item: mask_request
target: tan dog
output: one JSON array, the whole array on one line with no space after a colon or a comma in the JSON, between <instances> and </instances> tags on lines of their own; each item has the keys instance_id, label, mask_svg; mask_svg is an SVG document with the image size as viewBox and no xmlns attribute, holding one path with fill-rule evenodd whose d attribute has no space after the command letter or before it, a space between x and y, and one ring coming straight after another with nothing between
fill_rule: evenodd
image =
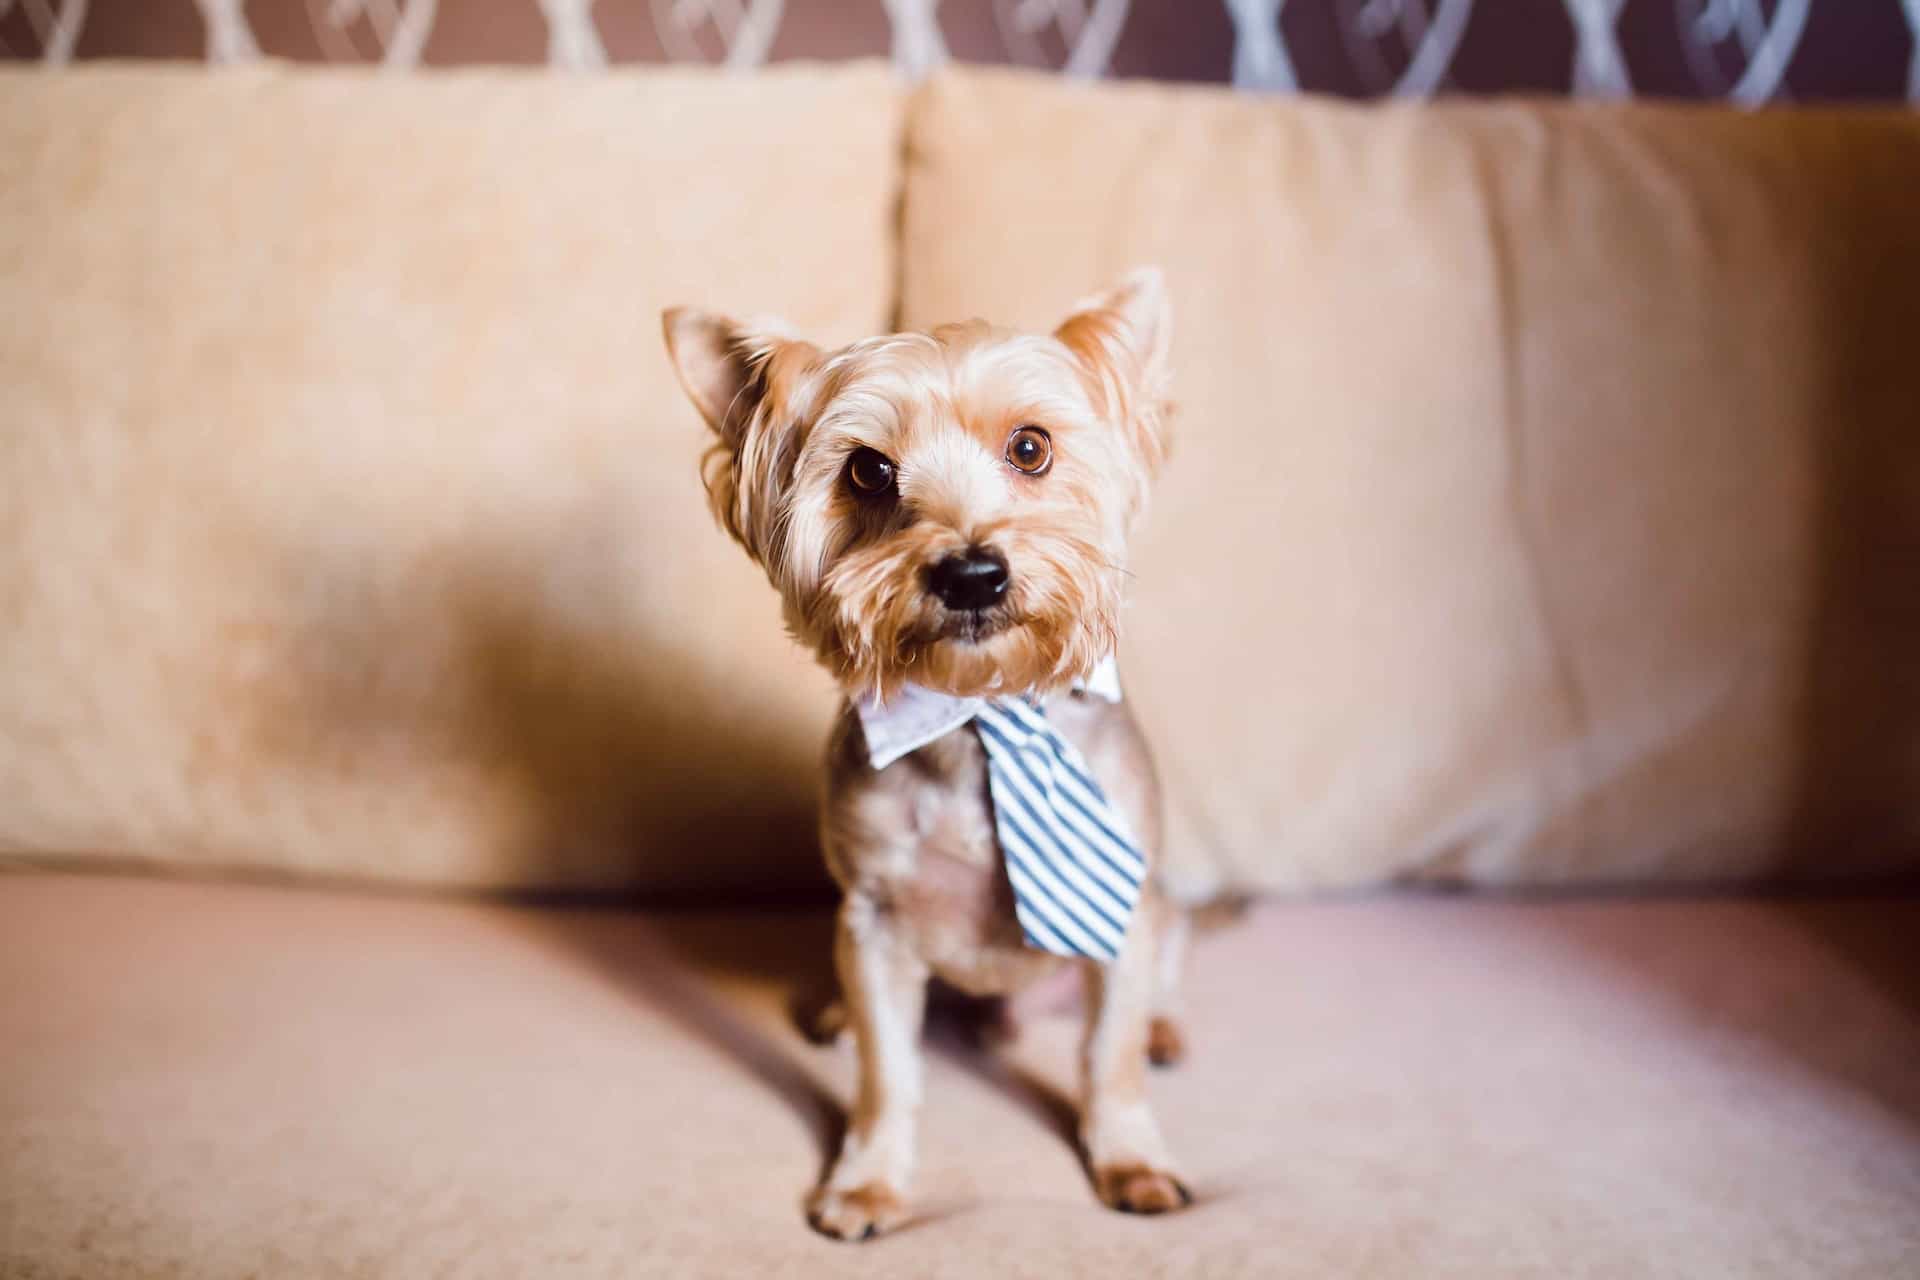
<instances>
[{"instance_id":1,"label":"tan dog","mask_svg":"<svg viewBox=\"0 0 1920 1280\"><path fill-rule=\"evenodd\" d=\"M1146 269L1079 307L1049 336L1015 334L975 322L869 339L829 353L787 334L777 322L742 323L682 308L664 314L667 346L685 389L718 438L703 469L714 513L779 589L792 634L815 652L848 696L830 742L822 822L825 857L845 896L837 924L836 963L861 1062L858 1095L839 1160L811 1200L811 1223L838 1239L862 1239L904 1220L920 1089L919 1030L930 975L975 994L1005 994L1074 964L1086 969L1089 1023L1083 1059L1082 1143L1096 1191L1114 1209L1157 1214L1189 1203L1145 1096L1145 1063L1177 1057L1180 1037L1168 1011L1186 923L1148 875L1110 964L1052 954L1025 939L999 845L982 740L961 726L876 769L861 712L917 689L964 697L1031 694L1056 732L1076 747L1152 868L1162 836L1159 792L1148 750L1125 704L1086 692L1115 648L1129 535L1165 449L1168 311L1159 273Z\"/></svg>"}]
</instances>

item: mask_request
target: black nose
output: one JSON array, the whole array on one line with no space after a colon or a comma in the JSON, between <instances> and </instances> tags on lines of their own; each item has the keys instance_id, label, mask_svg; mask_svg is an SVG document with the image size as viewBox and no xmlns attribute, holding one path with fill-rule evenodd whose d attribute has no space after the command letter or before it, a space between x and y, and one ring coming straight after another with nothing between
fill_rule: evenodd
<instances>
[{"instance_id":1,"label":"black nose","mask_svg":"<svg viewBox=\"0 0 1920 1280\"><path fill-rule=\"evenodd\" d=\"M1010 578L1008 567L998 554L980 547L972 547L963 553L950 556L935 564L929 572L929 586L934 595L951 610L984 609L994 604L1005 594Z\"/></svg>"}]
</instances>

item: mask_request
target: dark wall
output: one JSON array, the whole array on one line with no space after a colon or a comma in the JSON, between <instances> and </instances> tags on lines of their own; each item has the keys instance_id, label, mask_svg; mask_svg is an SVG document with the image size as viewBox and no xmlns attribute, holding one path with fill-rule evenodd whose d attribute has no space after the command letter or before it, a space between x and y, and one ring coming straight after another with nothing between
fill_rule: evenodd
<instances>
[{"instance_id":1,"label":"dark wall","mask_svg":"<svg viewBox=\"0 0 1920 1280\"><path fill-rule=\"evenodd\" d=\"M1909 0L1280 0L1279 34L1294 86L1361 97L1393 92L1424 38L1450 48L1434 91L1567 93L1581 46L1573 12L1616 12L1610 31L1632 90L1641 95L1696 98L1732 95L1770 29L1788 52L1781 75L1757 75L1745 87L1748 100L1899 99L1920 91L1920 62L1915 59ZM333 23L334 0L51 0L46 5L0 3L0 46L10 58L55 56L204 58L209 49L208 13L237 12L244 22L241 50L306 61L374 61L405 37L382 31L379 15L390 9L429 15L418 60L430 65L549 62L549 22L540 0L347 0L348 21ZM1237 31L1225 0L1061 0L1052 12L1084 13L1115 2L1126 14L1106 68L1113 75L1224 82L1233 76ZM547 8L584 14L585 49L613 64L723 55L727 44L711 22L676 25L672 15L702 11L682 0L548 0ZM773 59L894 55L896 34L883 0L785 0L767 53ZM944 0L935 11L948 54L967 60L1061 65L1068 51L1059 22L1022 34L1019 15L1046 9L1032 0ZM62 13L84 14L64 41L56 29ZM1450 22L1464 15L1456 40L1446 34ZM741 0L747 10L767 0Z\"/></svg>"}]
</instances>

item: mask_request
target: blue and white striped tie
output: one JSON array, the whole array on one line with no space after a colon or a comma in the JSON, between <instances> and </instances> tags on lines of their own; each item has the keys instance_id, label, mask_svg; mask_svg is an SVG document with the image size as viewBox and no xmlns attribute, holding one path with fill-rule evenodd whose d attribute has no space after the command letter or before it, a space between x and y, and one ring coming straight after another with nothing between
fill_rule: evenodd
<instances>
[{"instance_id":1,"label":"blue and white striped tie","mask_svg":"<svg viewBox=\"0 0 1920 1280\"><path fill-rule=\"evenodd\" d=\"M1039 708L1022 698L988 701L973 720L986 757L997 834L1020 922L1029 944L1056 954L1110 961L1118 954L1146 872L1145 859L1076 748L1049 725Z\"/></svg>"}]
</instances>

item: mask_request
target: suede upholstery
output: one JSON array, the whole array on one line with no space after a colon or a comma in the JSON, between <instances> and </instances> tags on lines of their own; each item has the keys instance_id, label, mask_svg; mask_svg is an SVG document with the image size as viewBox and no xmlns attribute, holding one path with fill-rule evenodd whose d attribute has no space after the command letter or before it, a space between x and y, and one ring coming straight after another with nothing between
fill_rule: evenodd
<instances>
[{"instance_id":1,"label":"suede upholstery","mask_svg":"<svg viewBox=\"0 0 1920 1280\"><path fill-rule=\"evenodd\" d=\"M1199 1199L1188 1213L1158 1220L1115 1215L1096 1204L1065 1133L1078 1019L1039 1015L1012 1047L987 1055L937 1019L930 1038L917 1223L867 1246L832 1243L806 1230L800 1205L833 1140L852 1083L852 1049L807 1046L785 1018L787 998L822 974L828 950L825 916L541 911L276 889L16 874L0 882L0 1275L81 1280L270 1276L1170 1276L1368 1280L1613 1277L1890 1280L1920 1256L1920 996L1915 902L1513 902L1410 898L1264 908L1243 926L1201 937L1191 977L1192 1060L1150 1086Z\"/></svg>"},{"instance_id":2,"label":"suede upholstery","mask_svg":"<svg viewBox=\"0 0 1920 1280\"><path fill-rule=\"evenodd\" d=\"M655 316L669 302L778 313L821 341L978 313L1035 327L1135 261L1162 261L1174 286L1179 440L1139 560L1122 659L1172 785L1174 878L1186 892L1358 885L1411 877L1501 884L1826 877L1913 866L1920 843L1920 621L1909 584L1920 549L1920 413L1903 354L1920 321L1919 126L1910 116L1535 107L1362 108L960 70L918 91L901 149L901 90L877 67L752 78L658 72L582 81L493 72L406 79L264 68L217 75L152 69L0 76L0 339L0 593L0 852L42 860L86 858L462 886L770 895L821 887L810 812L831 689L781 635L773 593L705 515L695 474L702 432L665 366Z\"/></svg>"},{"instance_id":3,"label":"suede upholstery","mask_svg":"<svg viewBox=\"0 0 1920 1280\"><path fill-rule=\"evenodd\" d=\"M1175 868L1193 887L1300 888L1407 878L1482 883L1820 878L1914 866L1920 851L1920 484L1920 397L1913 394L1912 335L1920 331L1920 120L1909 114L1769 113L1501 104L1367 108L1130 84L1090 93L1042 78L979 70L934 81L910 115L901 308L907 326L975 313L1041 326L1074 291L1144 260L1165 266L1175 301L1175 450L1142 551L1122 658L1170 778Z\"/></svg>"},{"instance_id":4,"label":"suede upholstery","mask_svg":"<svg viewBox=\"0 0 1920 1280\"><path fill-rule=\"evenodd\" d=\"M832 693L781 632L777 605L757 571L712 527L697 475L704 432L681 396L661 345L659 311L676 300L776 311L840 341L884 327L890 307L899 91L883 67L789 69L746 81L705 73L650 73L583 80L486 71L412 80L349 72L130 70L0 76L0 519L0 795L0 846L9 851L453 885L759 892L820 883L807 817Z\"/></svg>"},{"instance_id":5,"label":"suede upholstery","mask_svg":"<svg viewBox=\"0 0 1920 1280\"><path fill-rule=\"evenodd\" d=\"M0 372L8 389L0 447L0 584L12 620L0 644L0 848L10 853L476 886L773 894L822 884L808 832L830 688L781 635L773 593L703 512L696 474L702 432L669 376L655 327L666 303L779 312L819 340L979 314L1036 327L1136 260L1164 262L1174 287L1180 439L1138 565L1122 660L1172 785L1174 879L1187 892L1355 885L1405 877L1503 883L1825 877L1914 865L1920 838L1920 621L1909 584L1920 550L1920 411L1902 353L1920 322L1920 242L1911 233L1920 125L1907 116L1496 107L1366 109L1144 86L1080 87L1000 72L953 72L917 93L899 174L901 92L881 69L795 69L745 82L666 72L583 82L493 72L398 80L350 73L109 71L0 77ZM892 218L904 180L898 298Z\"/></svg>"}]
</instances>

